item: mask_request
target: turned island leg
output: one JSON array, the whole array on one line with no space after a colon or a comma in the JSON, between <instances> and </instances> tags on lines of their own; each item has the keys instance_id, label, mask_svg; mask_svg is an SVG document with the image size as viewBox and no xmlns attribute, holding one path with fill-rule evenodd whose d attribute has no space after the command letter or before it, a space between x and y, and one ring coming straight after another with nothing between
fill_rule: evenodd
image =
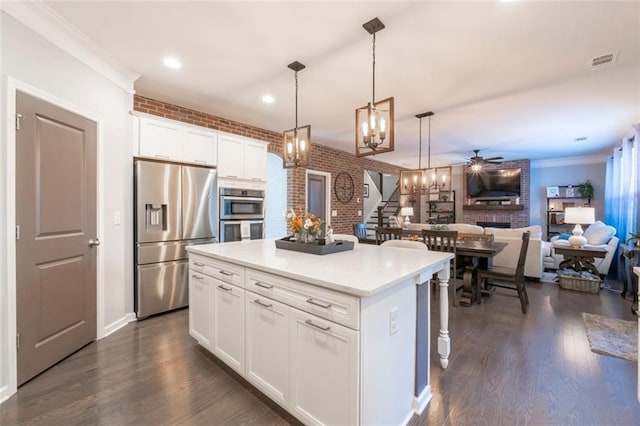
<instances>
[{"instance_id":1,"label":"turned island leg","mask_svg":"<svg viewBox=\"0 0 640 426\"><path fill-rule=\"evenodd\" d=\"M450 266L448 265L438 273L438 278L440 290L439 300L440 304L440 325L438 341L438 352L440 356L440 362L443 369L447 369L449 361L448 359L450 352L450 339L448 329L449 307L448 292L450 273Z\"/></svg>"}]
</instances>

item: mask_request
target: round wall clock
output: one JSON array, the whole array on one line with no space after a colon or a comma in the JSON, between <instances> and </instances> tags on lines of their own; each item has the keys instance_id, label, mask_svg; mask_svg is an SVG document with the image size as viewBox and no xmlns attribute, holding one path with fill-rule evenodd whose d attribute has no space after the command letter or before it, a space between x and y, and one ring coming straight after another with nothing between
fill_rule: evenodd
<instances>
[{"instance_id":1,"label":"round wall clock","mask_svg":"<svg viewBox=\"0 0 640 426\"><path fill-rule=\"evenodd\" d=\"M338 200L343 203L349 203L353 197L354 193L354 182L352 178L349 173L345 172L340 172L336 177L334 183L334 192Z\"/></svg>"}]
</instances>

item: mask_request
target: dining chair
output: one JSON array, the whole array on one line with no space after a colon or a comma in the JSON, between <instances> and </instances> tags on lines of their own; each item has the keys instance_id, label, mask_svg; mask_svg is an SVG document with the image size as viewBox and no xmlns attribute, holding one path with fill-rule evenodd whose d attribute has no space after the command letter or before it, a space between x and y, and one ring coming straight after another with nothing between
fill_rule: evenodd
<instances>
[{"instance_id":1,"label":"dining chair","mask_svg":"<svg viewBox=\"0 0 640 426\"><path fill-rule=\"evenodd\" d=\"M425 251L429 251L428 247L422 242L418 241L404 240L398 239L389 240L385 241L381 244L381 247L388 247L403 248L421 250Z\"/></svg>"},{"instance_id":2,"label":"dining chair","mask_svg":"<svg viewBox=\"0 0 640 426\"><path fill-rule=\"evenodd\" d=\"M353 226L353 235L360 239L366 239L367 237L367 223L354 223Z\"/></svg>"},{"instance_id":3,"label":"dining chair","mask_svg":"<svg viewBox=\"0 0 640 426\"><path fill-rule=\"evenodd\" d=\"M524 267L530 236L529 232L522 233L522 243L517 263L514 268L506 267L492 267L486 270L478 270L478 280L477 303L481 304L482 293L493 293L487 290L487 286L491 285L495 287L516 291L521 305L522 313L526 313L529 302L524 275Z\"/></svg>"},{"instance_id":4,"label":"dining chair","mask_svg":"<svg viewBox=\"0 0 640 426\"><path fill-rule=\"evenodd\" d=\"M436 251L449 252L454 254L454 258L451 262L450 286L452 290L452 302L454 306L458 305L457 291L463 288L462 281L459 286L456 277L456 248L458 232L456 231L433 230L427 229L422 229L422 235L424 244L432 251ZM437 283L437 279L431 279L435 290Z\"/></svg>"},{"instance_id":5,"label":"dining chair","mask_svg":"<svg viewBox=\"0 0 640 426\"><path fill-rule=\"evenodd\" d=\"M359 240L357 236L353 235L345 234L332 234L334 242L335 241L340 240L345 241L349 241L354 242L354 247L357 243L358 245Z\"/></svg>"},{"instance_id":6,"label":"dining chair","mask_svg":"<svg viewBox=\"0 0 640 426\"><path fill-rule=\"evenodd\" d=\"M379 245L385 241L392 240L400 240L402 237L402 228L388 227L376 227L376 244Z\"/></svg>"}]
</instances>

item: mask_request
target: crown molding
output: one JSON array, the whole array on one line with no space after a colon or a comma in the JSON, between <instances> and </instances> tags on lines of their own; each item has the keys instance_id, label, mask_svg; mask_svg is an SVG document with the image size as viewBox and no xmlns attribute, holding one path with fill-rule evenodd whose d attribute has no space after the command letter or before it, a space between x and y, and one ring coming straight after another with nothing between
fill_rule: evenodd
<instances>
[{"instance_id":1,"label":"crown molding","mask_svg":"<svg viewBox=\"0 0 640 426\"><path fill-rule=\"evenodd\" d=\"M531 168L537 168L560 167L577 165L596 164L606 163L608 156L605 154L598 154L598 155L575 157L560 158L540 160L531 160Z\"/></svg>"},{"instance_id":2,"label":"crown molding","mask_svg":"<svg viewBox=\"0 0 640 426\"><path fill-rule=\"evenodd\" d=\"M104 49L88 37L73 25L40 0L34 1L0 1L0 9L27 27L109 80L128 93L134 94L134 82L141 76L125 67Z\"/></svg>"}]
</instances>

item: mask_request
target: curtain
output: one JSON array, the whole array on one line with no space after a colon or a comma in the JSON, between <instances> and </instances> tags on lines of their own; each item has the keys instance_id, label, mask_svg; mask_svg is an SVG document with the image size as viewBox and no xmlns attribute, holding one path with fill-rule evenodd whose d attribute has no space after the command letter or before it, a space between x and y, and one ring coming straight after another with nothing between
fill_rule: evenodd
<instances>
[{"instance_id":1,"label":"curtain","mask_svg":"<svg viewBox=\"0 0 640 426\"><path fill-rule=\"evenodd\" d=\"M614 149L613 156L608 159L606 170L605 195L605 223L616 228L618 236L623 243L627 240L630 232L638 232L639 219L640 183L640 150L638 146L640 142L640 123L633 126L636 133L631 138L623 139L621 146Z\"/></svg>"}]
</instances>

